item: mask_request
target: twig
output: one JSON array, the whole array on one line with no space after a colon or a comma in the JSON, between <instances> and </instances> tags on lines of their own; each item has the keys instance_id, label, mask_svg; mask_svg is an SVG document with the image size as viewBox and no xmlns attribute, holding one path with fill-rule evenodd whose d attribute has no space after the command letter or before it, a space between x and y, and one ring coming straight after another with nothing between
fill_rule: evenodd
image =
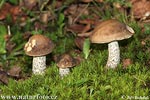
<instances>
[{"instance_id":1,"label":"twig","mask_svg":"<svg viewBox=\"0 0 150 100\"><path fill-rule=\"evenodd\" d=\"M135 76L133 76L134 78L142 82L143 82L144 85L146 86L145 80L144 82L143 80L138 78Z\"/></svg>"},{"instance_id":2,"label":"twig","mask_svg":"<svg viewBox=\"0 0 150 100\"><path fill-rule=\"evenodd\" d=\"M29 19L30 22L34 22L35 20L39 19L39 16L38 16L35 18ZM20 24L20 26L24 26L28 23L26 22L24 22Z\"/></svg>"},{"instance_id":3,"label":"twig","mask_svg":"<svg viewBox=\"0 0 150 100\"><path fill-rule=\"evenodd\" d=\"M8 31L8 35L11 36L10 26L8 25L7 27Z\"/></svg>"}]
</instances>

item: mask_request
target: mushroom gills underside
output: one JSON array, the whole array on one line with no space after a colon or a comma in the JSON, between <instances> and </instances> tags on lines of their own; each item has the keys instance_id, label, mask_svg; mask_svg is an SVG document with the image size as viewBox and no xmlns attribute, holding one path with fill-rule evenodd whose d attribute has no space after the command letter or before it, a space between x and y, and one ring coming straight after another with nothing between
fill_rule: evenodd
<instances>
[{"instance_id":1,"label":"mushroom gills underside","mask_svg":"<svg viewBox=\"0 0 150 100\"><path fill-rule=\"evenodd\" d=\"M110 42L108 45L108 49L109 55L108 53L108 58L106 66L108 68L113 68L113 69L117 67L117 66L120 62L120 52L119 45L117 41L112 41L114 42Z\"/></svg>"},{"instance_id":2,"label":"mushroom gills underside","mask_svg":"<svg viewBox=\"0 0 150 100\"><path fill-rule=\"evenodd\" d=\"M33 74L44 74L46 67L46 56L35 56L37 57L33 57L33 64L32 62L33 66L32 68Z\"/></svg>"},{"instance_id":3,"label":"mushroom gills underside","mask_svg":"<svg viewBox=\"0 0 150 100\"><path fill-rule=\"evenodd\" d=\"M68 68L59 68L59 73L61 78L62 78L70 73L70 69Z\"/></svg>"}]
</instances>

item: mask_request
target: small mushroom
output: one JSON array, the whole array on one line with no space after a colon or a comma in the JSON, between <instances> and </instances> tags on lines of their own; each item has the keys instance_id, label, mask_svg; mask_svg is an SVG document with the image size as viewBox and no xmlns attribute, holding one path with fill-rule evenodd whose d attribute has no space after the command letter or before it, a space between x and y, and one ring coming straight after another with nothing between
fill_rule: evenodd
<instances>
[{"instance_id":1,"label":"small mushroom","mask_svg":"<svg viewBox=\"0 0 150 100\"><path fill-rule=\"evenodd\" d=\"M91 43L108 43L108 51L109 53L107 62L106 67L111 68L116 68L117 66L120 62L120 51L118 41L121 40L130 38L134 33L134 30L132 28L125 24L120 22L119 21L114 19L109 19L111 20L107 20L102 22L97 25L93 31L89 32L90 35L89 36ZM79 36L87 36L87 32L85 35L83 34L77 35Z\"/></svg>"},{"instance_id":2,"label":"small mushroom","mask_svg":"<svg viewBox=\"0 0 150 100\"><path fill-rule=\"evenodd\" d=\"M76 66L78 63L79 65L79 60L72 57L72 56L68 54L64 54L59 57L57 57L56 63L57 61L57 65L59 68L59 73L61 77L62 78L70 73L70 68Z\"/></svg>"},{"instance_id":3,"label":"small mushroom","mask_svg":"<svg viewBox=\"0 0 150 100\"><path fill-rule=\"evenodd\" d=\"M43 74L45 69L46 69L46 55L52 52L53 48L54 48L54 44L53 43L50 39L45 36L38 34L36 34L29 38L29 41L25 44L24 48L25 52L28 56L33 56L32 70L34 74Z\"/></svg>"}]
</instances>

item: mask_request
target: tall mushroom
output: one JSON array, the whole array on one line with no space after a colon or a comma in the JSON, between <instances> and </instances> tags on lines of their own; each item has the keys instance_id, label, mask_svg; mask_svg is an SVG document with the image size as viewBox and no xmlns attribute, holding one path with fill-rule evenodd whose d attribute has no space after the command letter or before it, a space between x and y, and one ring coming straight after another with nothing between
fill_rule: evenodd
<instances>
[{"instance_id":1,"label":"tall mushroom","mask_svg":"<svg viewBox=\"0 0 150 100\"><path fill-rule=\"evenodd\" d=\"M120 51L119 47L118 40L128 39L129 38L134 34L134 30L132 28L125 24L120 22L119 21L114 19L109 19L111 20L107 20L102 22L96 26L94 30L88 33L91 43L108 43L108 51L109 53L107 62L106 67L111 68L116 68L117 66L120 62ZM83 35L87 36L87 34L81 34L78 36L85 36Z\"/></svg>"},{"instance_id":2,"label":"tall mushroom","mask_svg":"<svg viewBox=\"0 0 150 100\"><path fill-rule=\"evenodd\" d=\"M50 39L45 36L39 34L35 34L37 35L32 35L34 36L30 37L29 41L25 44L24 49L26 54L30 56L33 56L32 70L34 74L43 74L45 69L46 69L46 55L52 52L53 48L54 48L54 44L53 43Z\"/></svg>"}]
</instances>

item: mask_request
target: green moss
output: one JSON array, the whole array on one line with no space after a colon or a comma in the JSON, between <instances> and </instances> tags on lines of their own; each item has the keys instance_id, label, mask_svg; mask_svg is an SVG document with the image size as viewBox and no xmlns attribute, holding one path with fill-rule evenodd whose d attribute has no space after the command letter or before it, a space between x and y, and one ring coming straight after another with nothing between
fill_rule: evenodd
<instances>
[{"instance_id":1,"label":"green moss","mask_svg":"<svg viewBox=\"0 0 150 100\"><path fill-rule=\"evenodd\" d=\"M58 69L53 61L51 61L49 66L47 67L46 72L44 76L35 76L33 75L24 80L17 81L11 78L7 86L0 84L0 92L1 96L34 96L39 95L44 96L57 96L56 98L59 100L117 100L128 99L129 97L133 99L136 96L145 96L145 97L149 96L150 80L149 76L150 76L149 66L148 63L150 58L149 51L150 46L149 43L150 41L146 41L146 46L141 45L141 37L147 37L150 32L149 28L147 27L145 35L141 33L141 29L136 21L131 21L130 16L126 16L120 13L115 9L108 9L103 12L99 12L95 10L96 14L100 14L100 17L103 19L116 18L121 21L124 22L130 26L135 30L135 34L132 38L119 42L121 53L121 59L129 58L133 60L133 64L129 65L126 69L122 69L122 61L116 70L107 70L104 68L107 61L108 53L107 44L91 44L91 50L89 57L80 64L75 67L71 69L71 73L63 79L60 78ZM63 16L60 23L58 23L59 28L57 30L57 27L53 28L51 27L49 32L45 32L44 34L51 38L56 43L56 47L52 55L47 56L50 58L54 54L61 54L75 48L74 47L73 40L75 36L69 35L64 31L65 19ZM14 50L13 55L11 54L6 56L3 62L9 61L8 57L13 58L13 64L17 64L21 66L22 70L25 75L28 74L29 70L31 74L32 58L24 55L24 53L18 57L14 54L22 49L23 50L24 41L21 40L22 36L21 32L16 31L18 32L12 35L15 37L11 40L16 43L18 49ZM104 4L116 2L119 0L107 0ZM98 7L106 5L101 4L93 4ZM24 30L25 31L31 30L27 25ZM67 5L71 4L68 0ZM14 31L17 29L13 28L11 29ZM20 64L18 64L18 59L20 60ZM57 21L53 26L57 25Z\"/></svg>"}]
</instances>

